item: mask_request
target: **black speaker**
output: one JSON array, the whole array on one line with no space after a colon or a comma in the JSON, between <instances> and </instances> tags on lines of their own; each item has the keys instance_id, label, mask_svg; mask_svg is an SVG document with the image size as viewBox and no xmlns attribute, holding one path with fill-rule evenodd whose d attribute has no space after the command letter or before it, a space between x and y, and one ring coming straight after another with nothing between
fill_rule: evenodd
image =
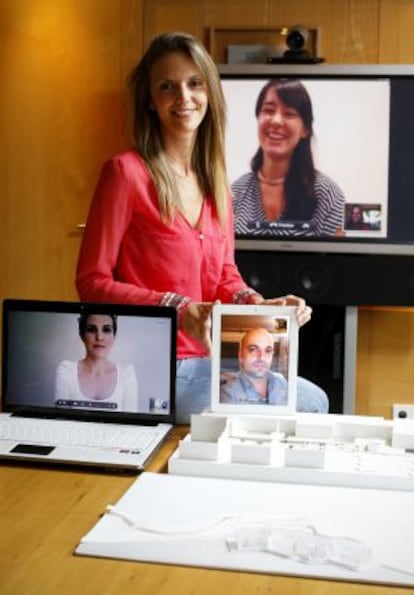
<instances>
[{"instance_id":1,"label":"black speaker","mask_svg":"<svg viewBox=\"0 0 414 595\"><path fill-rule=\"evenodd\" d=\"M285 252L236 250L236 261L242 275L247 283L267 297L274 297L285 294L292 293L305 298L310 304L349 305L383 305L410 306L414 305L414 260L413 256L388 255Z\"/></svg>"}]
</instances>

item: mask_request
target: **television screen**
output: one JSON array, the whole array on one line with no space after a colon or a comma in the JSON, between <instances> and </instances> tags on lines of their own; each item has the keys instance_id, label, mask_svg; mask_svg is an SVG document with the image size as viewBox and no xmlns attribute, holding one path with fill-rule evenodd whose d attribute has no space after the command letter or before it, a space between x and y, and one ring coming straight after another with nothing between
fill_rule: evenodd
<instances>
[{"instance_id":1,"label":"television screen","mask_svg":"<svg viewBox=\"0 0 414 595\"><path fill-rule=\"evenodd\" d=\"M381 65L244 65L224 65L219 67L227 108L226 160L234 201L236 248L243 250L271 250L414 255L414 68L410 66Z\"/></svg>"}]
</instances>

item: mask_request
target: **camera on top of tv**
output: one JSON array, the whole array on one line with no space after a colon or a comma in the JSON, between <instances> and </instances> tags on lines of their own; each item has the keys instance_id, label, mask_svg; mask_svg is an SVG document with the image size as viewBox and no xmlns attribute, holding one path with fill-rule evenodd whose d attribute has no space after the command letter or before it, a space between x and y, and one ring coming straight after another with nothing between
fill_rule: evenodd
<instances>
[{"instance_id":1,"label":"camera on top of tv","mask_svg":"<svg viewBox=\"0 0 414 595\"><path fill-rule=\"evenodd\" d=\"M309 58L310 56L309 51L305 47L309 36L309 32L307 28L301 25L297 25L288 29L286 37L286 44L288 48L284 53L284 57L301 58Z\"/></svg>"},{"instance_id":2,"label":"camera on top of tv","mask_svg":"<svg viewBox=\"0 0 414 595\"><path fill-rule=\"evenodd\" d=\"M302 25L295 25L288 28L286 35L285 42L288 49L284 51L283 56L275 58L270 56L267 60L268 63L309 63L314 64L323 62L325 59L312 55L307 47L308 40L310 35L308 28Z\"/></svg>"}]
</instances>

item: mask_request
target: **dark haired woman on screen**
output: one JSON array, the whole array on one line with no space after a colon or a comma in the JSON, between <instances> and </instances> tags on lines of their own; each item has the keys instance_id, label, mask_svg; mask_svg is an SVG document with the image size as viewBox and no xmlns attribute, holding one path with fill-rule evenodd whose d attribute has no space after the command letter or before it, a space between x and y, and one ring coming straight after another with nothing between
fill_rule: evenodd
<instances>
[{"instance_id":1,"label":"dark haired woman on screen","mask_svg":"<svg viewBox=\"0 0 414 595\"><path fill-rule=\"evenodd\" d=\"M191 413L197 413L210 406L211 309L215 301L251 304L265 303L264 298L245 284L234 262L234 238L232 208L224 158L225 104L219 76L214 62L199 41L186 33L166 33L155 38L129 78L133 103L135 147L115 156L105 164L90 208L77 268L77 288L82 301L166 305L176 307L179 323L177 346L176 418L178 423L189 423ZM307 411L327 411L327 397L323 391L302 378L298 385L298 406ZM285 296L267 302L296 306L299 325L310 319L311 311L302 298Z\"/></svg>"},{"instance_id":2,"label":"dark haired woman on screen","mask_svg":"<svg viewBox=\"0 0 414 595\"><path fill-rule=\"evenodd\" d=\"M56 375L55 396L56 405L60 407L94 410L133 412L138 412L138 386L134 367L130 364L119 365L110 360L110 354L114 345L117 332L117 321L115 316L111 314L97 314L90 312L81 314L78 321L80 338L84 346L85 354L83 358L78 361L72 361L64 360L59 364Z\"/></svg>"},{"instance_id":3,"label":"dark haired woman on screen","mask_svg":"<svg viewBox=\"0 0 414 595\"><path fill-rule=\"evenodd\" d=\"M233 183L235 228L236 235L309 236L317 237L342 235L345 198L339 186L326 175L315 169L311 146L313 134L313 112L310 97L304 85L298 79L271 79L261 90L256 101L255 114L257 119L259 147L251 162L251 172L243 175Z\"/></svg>"}]
</instances>

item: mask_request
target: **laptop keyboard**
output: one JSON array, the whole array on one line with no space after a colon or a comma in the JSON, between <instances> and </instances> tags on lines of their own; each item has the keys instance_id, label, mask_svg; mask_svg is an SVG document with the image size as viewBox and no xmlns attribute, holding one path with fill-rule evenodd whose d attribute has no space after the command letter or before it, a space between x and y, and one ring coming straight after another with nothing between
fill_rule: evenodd
<instances>
[{"instance_id":1,"label":"laptop keyboard","mask_svg":"<svg viewBox=\"0 0 414 595\"><path fill-rule=\"evenodd\" d=\"M140 427L112 424L89 422L77 422L62 420L43 420L12 417L0 420L0 439L3 439L33 444L90 447L112 448L139 451L149 448L157 439L158 435L156 431Z\"/></svg>"}]
</instances>

